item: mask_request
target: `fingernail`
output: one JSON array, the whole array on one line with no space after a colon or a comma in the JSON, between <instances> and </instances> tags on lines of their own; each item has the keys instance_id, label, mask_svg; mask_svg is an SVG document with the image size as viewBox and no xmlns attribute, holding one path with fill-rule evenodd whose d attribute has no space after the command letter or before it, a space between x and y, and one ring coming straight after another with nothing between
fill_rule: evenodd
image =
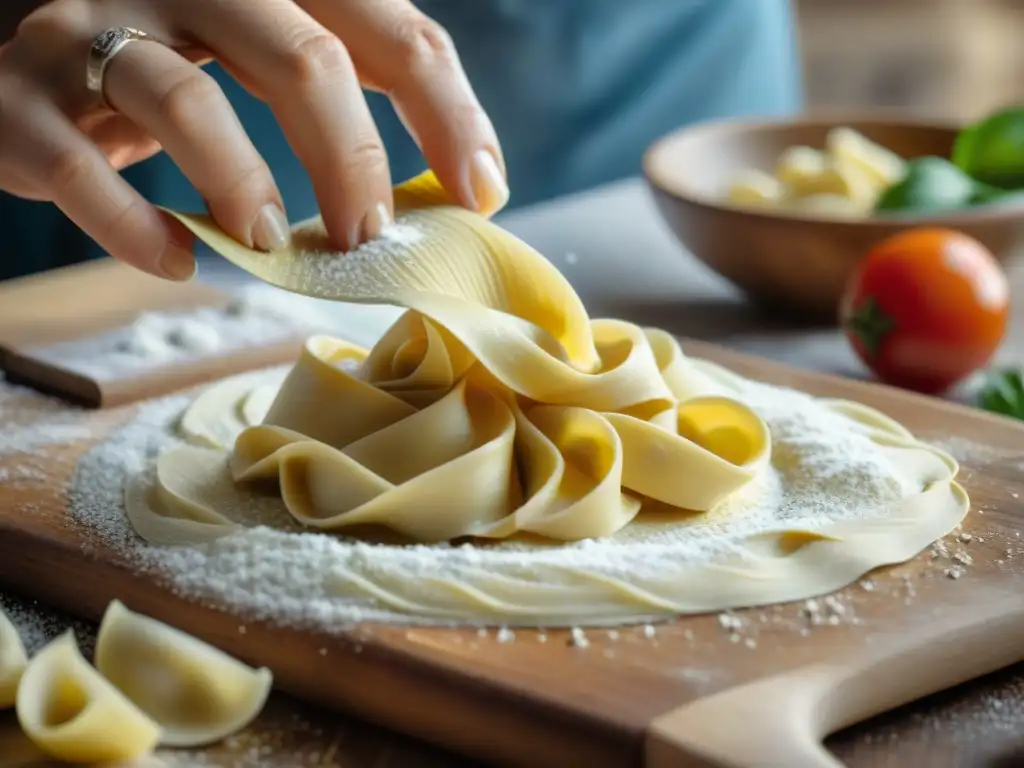
<instances>
[{"instance_id":1,"label":"fingernail","mask_svg":"<svg viewBox=\"0 0 1024 768\"><path fill-rule=\"evenodd\" d=\"M490 151L483 149L476 152L472 158L470 165L470 179L477 212L486 216L492 215L503 207L509 199L509 189L506 181Z\"/></svg>"},{"instance_id":2,"label":"fingernail","mask_svg":"<svg viewBox=\"0 0 1024 768\"><path fill-rule=\"evenodd\" d=\"M365 242L379 237L383 229L391 223L391 217L387 208L384 204L379 202L367 212L363 220L361 228L362 236L360 242Z\"/></svg>"},{"instance_id":3,"label":"fingernail","mask_svg":"<svg viewBox=\"0 0 1024 768\"><path fill-rule=\"evenodd\" d=\"M181 282L190 280L196 274L196 262L190 251L170 243L164 251L159 260L158 265L159 269L170 279Z\"/></svg>"},{"instance_id":4,"label":"fingernail","mask_svg":"<svg viewBox=\"0 0 1024 768\"><path fill-rule=\"evenodd\" d=\"M252 240L255 247L263 251L276 251L286 248L291 241L289 224L283 210L277 205L272 203L264 206L257 215L252 228Z\"/></svg>"}]
</instances>

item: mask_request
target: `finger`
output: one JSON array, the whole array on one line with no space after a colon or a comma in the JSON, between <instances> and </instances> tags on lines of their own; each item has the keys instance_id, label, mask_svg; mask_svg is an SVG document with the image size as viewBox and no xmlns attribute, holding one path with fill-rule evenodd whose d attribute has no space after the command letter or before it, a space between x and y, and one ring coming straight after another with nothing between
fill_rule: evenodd
<instances>
[{"instance_id":1,"label":"finger","mask_svg":"<svg viewBox=\"0 0 1024 768\"><path fill-rule=\"evenodd\" d=\"M439 180L464 206L488 215L504 206L509 196L502 155L495 131L472 89L449 35L442 27L405 0L350 0L342 4L330 0L303 0L303 4L328 27L337 32L348 47L363 81L388 94Z\"/></svg>"},{"instance_id":2,"label":"finger","mask_svg":"<svg viewBox=\"0 0 1024 768\"><path fill-rule=\"evenodd\" d=\"M140 162L162 151L162 146L132 121L122 115L115 114L84 132L107 157L109 162L114 168L119 170Z\"/></svg>"},{"instance_id":3,"label":"finger","mask_svg":"<svg viewBox=\"0 0 1024 768\"><path fill-rule=\"evenodd\" d=\"M173 50L157 42L143 41L126 45L108 65L104 81L105 96L111 107L143 128L159 142L206 201L211 214L224 231L243 244L269 251L286 247L289 241L289 228L282 200L269 168L256 150L220 87L212 77Z\"/></svg>"},{"instance_id":4,"label":"finger","mask_svg":"<svg viewBox=\"0 0 1024 768\"><path fill-rule=\"evenodd\" d=\"M39 98L26 87L19 92L4 91L10 98L7 104L0 104L1 161L46 198L52 201L76 224L114 257L152 274L176 280L188 280L195 272L195 263L190 251L190 239L164 217L113 170L99 149L86 139L53 103Z\"/></svg>"},{"instance_id":5,"label":"finger","mask_svg":"<svg viewBox=\"0 0 1024 768\"><path fill-rule=\"evenodd\" d=\"M34 201L45 201L46 197L31 183L15 172L7 168L3 168L3 170L0 174L0 189L16 197Z\"/></svg>"},{"instance_id":6,"label":"finger","mask_svg":"<svg viewBox=\"0 0 1024 768\"><path fill-rule=\"evenodd\" d=\"M391 180L385 150L363 95L351 59L341 42L290 0L265 0L242 11L238 3L182 3L180 7L193 9L190 27L203 45L228 61L260 90L274 112L296 154L309 172L328 234L336 246L347 250L376 235L392 216Z\"/></svg>"}]
</instances>

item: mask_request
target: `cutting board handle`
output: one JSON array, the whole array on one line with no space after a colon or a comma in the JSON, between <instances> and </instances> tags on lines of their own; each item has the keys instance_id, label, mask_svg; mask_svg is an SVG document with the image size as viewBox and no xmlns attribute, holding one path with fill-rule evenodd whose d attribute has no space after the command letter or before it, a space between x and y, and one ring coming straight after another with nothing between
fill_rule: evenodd
<instances>
[{"instance_id":1,"label":"cutting board handle","mask_svg":"<svg viewBox=\"0 0 1024 768\"><path fill-rule=\"evenodd\" d=\"M930 694L952 687L1024 660L1024 593L1008 600L985 602L966 615L961 612L955 621L938 620L921 632L913 634L897 647L886 651L867 649L850 664L835 668L825 676L820 693L821 718L819 733L824 736Z\"/></svg>"},{"instance_id":2,"label":"cutting board handle","mask_svg":"<svg viewBox=\"0 0 1024 768\"><path fill-rule=\"evenodd\" d=\"M731 689L691 703L655 719L648 729L646 767L651 768L698 764L739 768L767 765L790 765L805 768L834 768L843 765L823 747L822 741L830 734L881 713L1024 660L1024 592L959 610L955 618L937 620L893 643L869 645L842 663L816 664Z\"/></svg>"}]
</instances>

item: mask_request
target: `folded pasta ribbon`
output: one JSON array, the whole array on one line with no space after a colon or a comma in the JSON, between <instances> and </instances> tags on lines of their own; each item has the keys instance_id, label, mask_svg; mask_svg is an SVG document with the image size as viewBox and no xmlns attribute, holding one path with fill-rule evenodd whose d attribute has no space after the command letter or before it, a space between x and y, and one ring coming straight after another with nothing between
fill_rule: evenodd
<instances>
[{"instance_id":1,"label":"folded pasta ribbon","mask_svg":"<svg viewBox=\"0 0 1024 768\"><path fill-rule=\"evenodd\" d=\"M521 532L562 540L609 536L629 523L648 501L692 511L709 511L756 477L771 457L771 436L760 417L690 362L671 335L618 320L590 320L569 283L536 251L485 219L454 205L429 172L395 189L396 223L420 234L399 248L369 244L348 255L329 254L319 219L297 225L291 249L269 254L252 251L224 235L209 218L176 214L201 239L240 267L284 289L336 300L395 304L408 309L370 351L324 336L311 338L276 395L263 423L241 431L228 461L236 483L277 482L287 511L302 525L327 530L359 525L382 525L424 542L469 537L503 538ZM223 517L166 483L152 495L167 516L202 522ZM187 446L165 454L158 462L157 480L175 477L175 467L200 463ZM323 281L321 259L348 259L347 280Z\"/></svg>"}]
</instances>

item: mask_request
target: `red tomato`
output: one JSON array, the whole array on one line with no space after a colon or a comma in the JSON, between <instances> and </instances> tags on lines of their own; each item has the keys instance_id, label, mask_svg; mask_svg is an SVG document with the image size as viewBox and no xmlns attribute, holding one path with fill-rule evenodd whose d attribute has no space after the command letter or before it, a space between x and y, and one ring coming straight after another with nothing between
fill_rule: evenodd
<instances>
[{"instance_id":1,"label":"red tomato","mask_svg":"<svg viewBox=\"0 0 1024 768\"><path fill-rule=\"evenodd\" d=\"M862 260L847 286L839 309L842 327L859 356L881 380L894 385L929 394L939 394L989 361L1005 334L1010 293L1007 277L991 253L978 241L960 232L937 228L907 230L878 244Z\"/></svg>"}]
</instances>

